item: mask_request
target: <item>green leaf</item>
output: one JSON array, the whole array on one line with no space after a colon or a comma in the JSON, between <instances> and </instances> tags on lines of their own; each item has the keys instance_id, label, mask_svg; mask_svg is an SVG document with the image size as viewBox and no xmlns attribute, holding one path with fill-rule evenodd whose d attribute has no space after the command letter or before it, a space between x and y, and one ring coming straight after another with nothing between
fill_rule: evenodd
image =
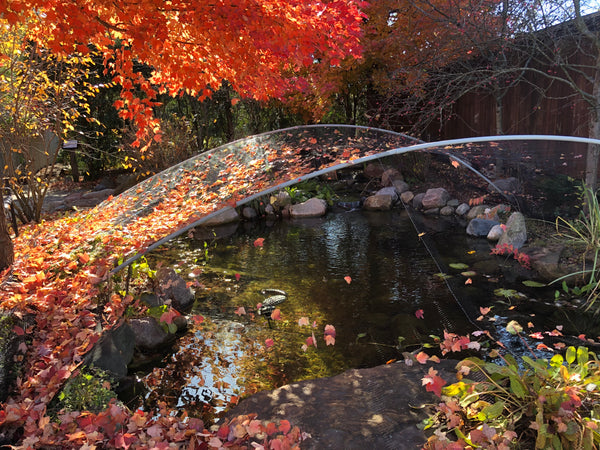
<instances>
[{"instance_id":1,"label":"green leaf","mask_svg":"<svg viewBox=\"0 0 600 450\"><path fill-rule=\"evenodd\" d=\"M500 401L497 401L497 402L491 405L489 405L483 408L481 412L485 415L487 419L494 419L500 416L502 413L504 409L504 402Z\"/></svg>"},{"instance_id":2,"label":"green leaf","mask_svg":"<svg viewBox=\"0 0 600 450\"><path fill-rule=\"evenodd\" d=\"M569 346L566 351L566 355L565 355L567 363L569 364L573 364L573 363L576 359L576 350L573 346Z\"/></svg>"},{"instance_id":3,"label":"green leaf","mask_svg":"<svg viewBox=\"0 0 600 450\"><path fill-rule=\"evenodd\" d=\"M577 350L577 360L578 364L583 366L584 365L588 363L589 359L589 351L587 347L585 347L580 346Z\"/></svg>"},{"instance_id":4,"label":"green leaf","mask_svg":"<svg viewBox=\"0 0 600 450\"><path fill-rule=\"evenodd\" d=\"M562 355L557 354L552 357L550 361L550 366L557 368L563 365L564 360L562 356Z\"/></svg>"},{"instance_id":5,"label":"green leaf","mask_svg":"<svg viewBox=\"0 0 600 450\"><path fill-rule=\"evenodd\" d=\"M527 394L527 390L525 386L521 380L516 376L510 376L510 383L511 391L519 398L524 399Z\"/></svg>"},{"instance_id":6,"label":"green leaf","mask_svg":"<svg viewBox=\"0 0 600 450\"><path fill-rule=\"evenodd\" d=\"M522 282L525 286L532 287L543 287L547 286L547 284L538 282L533 280L526 280Z\"/></svg>"},{"instance_id":7,"label":"green leaf","mask_svg":"<svg viewBox=\"0 0 600 450\"><path fill-rule=\"evenodd\" d=\"M476 276L476 272L474 271L465 271L460 273L462 274L460 275L467 277L471 277Z\"/></svg>"},{"instance_id":8,"label":"green leaf","mask_svg":"<svg viewBox=\"0 0 600 450\"><path fill-rule=\"evenodd\" d=\"M469 266L467 264L461 263L451 263L450 262L449 267L454 269L461 270L468 269Z\"/></svg>"},{"instance_id":9,"label":"green leaf","mask_svg":"<svg viewBox=\"0 0 600 450\"><path fill-rule=\"evenodd\" d=\"M510 334L515 335L516 335L522 332L523 330L522 326L517 322L514 320L512 320L507 324L506 329Z\"/></svg>"}]
</instances>

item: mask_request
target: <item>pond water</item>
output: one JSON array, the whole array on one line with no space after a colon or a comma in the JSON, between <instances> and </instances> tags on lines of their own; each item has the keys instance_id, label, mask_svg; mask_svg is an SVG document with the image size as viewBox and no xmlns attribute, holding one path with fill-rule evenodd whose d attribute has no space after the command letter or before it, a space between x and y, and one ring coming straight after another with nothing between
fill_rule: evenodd
<instances>
[{"instance_id":1,"label":"pond water","mask_svg":"<svg viewBox=\"0 0 600 450\"><path fill-rule=\"evenodd\" d=\"M195 285L197 300L192 314L205 319L182 338L176 351L143 380L149 388L145 407L154 408L161 400L205 416L220 413L241 396L305 379L336 375L350 368L371 367L405 357L403 353L433 342L432 335L442 336L445 329L463 335L479 329L489 329L495 338L517 353L525 351L522 342L503 331L508 320L515 318L523 325L531 322L531 332L559 329L576 334L580 332L565 308L546 304L531 297L549 297L549 292L529 290L520 282L528 276L514 261L490 255L491 245L484 239L469 239L464 232L465 227L438 217L432 219L412 217L402 208L387 212L338 211L318 219L282 221L271 224L261 222L240 224L238 230L229 237L206 241L182 236L148 257L150 263L174 266ZM288 293L287 299L279 305L280 320L271 320L256 314L258 304L265 300L262 289L281 289ZM324 334L326 324L335 327L335 345L325 345ZM465 264L472 273L450 267L457 262ZM480 307L493 307L492 312L481 318ZM318 346L305 346L314 337ZM265 238L261 246L254 244L257 238Z\"/></svg>"}]
</instances>

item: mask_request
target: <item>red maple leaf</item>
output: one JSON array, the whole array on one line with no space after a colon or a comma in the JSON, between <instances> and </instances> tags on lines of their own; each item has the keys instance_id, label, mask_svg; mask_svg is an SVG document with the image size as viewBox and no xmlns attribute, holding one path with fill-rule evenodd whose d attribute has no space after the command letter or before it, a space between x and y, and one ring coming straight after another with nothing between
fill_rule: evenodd
<instances>
[{"instance_id":1,"label":"red maple leaf","mask_svg":"<svg viewBox=\"0 0 600 450\"><path fill-rule=\"evenodd\" d=\"M174 317L178 316L181 314L172 308L170 308L170 309L162 314L160 318L160 322L164 322L170 325L173 321Z\"/></svg>"},{"instance_id":2,"label":"red maple leaf","mask_svg":"<svg viewBox=\"0 0 600 450\"><path fill-rule=\"evenodd\" d=\"M419 309L415 311L415 316L419 319L424 319L424 313L423 309Z\"/></svg>"},{"instance_id":3,"label":"red maple leaf","mask_svg":"<svg viewBox=\"0 0 600 450\"><path fill-rule=\"evenodd\" d=\"M438 372L431 366L427 375L422 378L422 385L426 386L426 391L433 392L436 396L441 397L441 390L443 386L447 384L446 381L437 375Z\"/></svg>"},{"instance_id":4,"label":"red maple leaf","mask_svg":"<svg viewBox=\"0 0 600 450\"><path fill-rule=\"evenodd\" d=\"M257 247L263 247L264 240L266 239L262 238L257 238L254 242L254 246Z\"/></svg>"}]
</instances>

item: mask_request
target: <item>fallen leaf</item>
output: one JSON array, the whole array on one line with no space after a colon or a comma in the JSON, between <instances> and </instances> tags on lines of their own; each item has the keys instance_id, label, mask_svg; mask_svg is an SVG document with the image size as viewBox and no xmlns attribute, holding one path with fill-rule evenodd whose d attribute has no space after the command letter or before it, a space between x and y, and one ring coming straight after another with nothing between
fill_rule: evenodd
<instances>
[{"instance_id":1,"label":"fallen leaf","mask_svg":"<svg viewBox=\"0 0 600 450\"><path fill-rule=\"evenodd\" d=\"M262 238L257 238L254 242L254 246L257 247L263 247L264 241L266 239Z\"/></svg>"},{"instance_id":2,"label":"fallen leaf","mask_svg":"<svg viewBox=\"0 0 600 450\"><path fill-rule=\"evenodd\" d=\"M306 326L310 325L309 319L306 317L301 317L298 321L298 326Z\"/></svg>"},{"instance_id":3,"label":"fallen leaf","mask_svg":"<svg viewBox=\"0 0 600 450\"><path fill-rule=\"evenodd\" d=\"M275 309L271 314L271 319L274 320L281 320L281 313L280 309Z\"/></svg>"},{"instance_id":4,"label":"fallen leaf","mask_svg":"<svg viewBox=\"0 0 600 450\"><path fill-rule=\"evenodd\" d=\"M352 281L352 278L349 276L345 276L344 279L349 285Z\"/></svg>"},{"instance_id":5,"label":"fallen leaf","mask_svg":"<svg viewBox=\"0 0 600 450\"><path fill-rule=\"evenodd\" d=\"M447 384L447 382L436 374L439 373L431 366L427 375L422 378L422 385L426 386L426 391L432 392L439 397L441 397L441 390L443 386Z\"/></svg>"},{"instance_id":6,"label":"fallen leaf","mask_svg":"<svg viewBox=\"0 0 600 450\"><path fill-rule=\"evenodd\" d=\"M417 361L421 364L425 364L429 359L429 355L422 351L415 356L415 357Z\"/></svg>"},{"instance_id":7,"label":"fallen leaf","mask_svg":"<svg viewBox=\"0 0 600 450\"><path fill-rule=\"evenodd\" d=\"M246 315L246 311L244 306L238 306L234 312L237 316Z\"/></svg>"},{"instance_id":8,"label":"fallen leaf","mask_svg":"<svg viewBox=\"0 0 600 450\"><path fill-rule=\"evenodd\" d=\"M239 281L241 277L242 276L238 273L235 274L236 281Z\"/></svg>"},{"instance_id":9,"label":"fallen leaf","mask_svg":"<svg viewBox=\"0 0 600 450\"><path fill-rule=\"evenodd\" d=\"M265 344L267 348L269 348L273 346L274 344L274 340L270 338L268 338L265 340Z\"/></svg>"},{"instance_id":10,"label":"fallen leaf","mask_svg":"<svg viewBox=\"0 0 600 450\"><path fill-rule=\"evenodd\" d=\"M423 309L419 309L415 311L415 316L419 319L424 319L424 313Z\"/></svg>"}]
</instances>

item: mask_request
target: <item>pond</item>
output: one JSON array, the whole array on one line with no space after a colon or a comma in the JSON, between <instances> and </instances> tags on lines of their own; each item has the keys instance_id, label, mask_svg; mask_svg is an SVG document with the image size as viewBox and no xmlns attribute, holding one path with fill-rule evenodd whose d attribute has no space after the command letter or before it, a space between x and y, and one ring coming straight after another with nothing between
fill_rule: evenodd
<instances>
[{"instance_id":1,"label":"pond","mask_svg":"<svg viewBox=\"0 0 600 450\"><path fill-rule=\"evenodd\" d=\"M148 389L144 408L157 408L161 400L173 407L185 405L188 411L207 417L217 415L246 395L301 380L336 375L350 368L371 367L404 358L404 353L429 345L446 330L462 335L487 329L510 350L520 354L526 350L522 342L504 331L507 321L513 319L531 327L531 331L560 329L575 334L580 333L565 305L546 304L535 299L551 297L551 293L528 288L521 283L528 276L514 261L490 255L491 245L487 240L466 237L463 224L439 217L431 219L398 208L387 212L333 211L323 218L244 223L230 236L219 240L200 240L182 236L148 256L151 265L174 265L196 288L197 300L192 314L204 319L181 339L177 349L149 374L142 378ZM263 289L277 289L287 292L287 299L278 306L280 316L277 321L257 314L257 307L269 294L260 294ZM324 334L326 325L335 327L335 345L326 345ZM483 318L480 308L493 307L491 312ZM530 340L533 349L538 343Z\"/></svg>"}]
</instances>

